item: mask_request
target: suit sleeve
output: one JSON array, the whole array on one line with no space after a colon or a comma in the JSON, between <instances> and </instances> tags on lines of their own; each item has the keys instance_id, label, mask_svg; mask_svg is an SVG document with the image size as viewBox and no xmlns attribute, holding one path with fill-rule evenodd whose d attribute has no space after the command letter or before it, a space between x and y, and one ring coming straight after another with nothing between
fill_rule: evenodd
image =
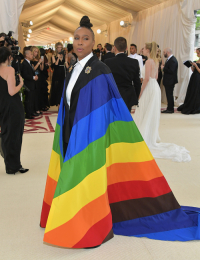
<instances>
[{"instance_id":1,"label":"suit sleeve","mask_svg":"<svg viewBox=\"0 0 200 260\"><path fill-rule=\"evenodd\" d=\"M135 73L135 75L133 75L133 81L137 97L139 97L140 91L141 91L141 87L140 74L139 63L137 62Z\"/></svg>"},{"instance_id":2,"label":"suit sleeve","mask_svg":"<svg viewBox=\"0 0 200 260\"><path fill-rule=\"evenodd\" d=\"M22 73L22 78L29 81L33 81L33 75L31 74L30 76L29 72L28 67L23 64L22 66L21 75Z\"/></svg>"},{"instance_id":3,"label":"suit sleeve","mask_svg":"<svg viewBox=\"0 0 200 260\"><path fill-rule=\"evenodd\" d=\"M174 73L176 70L178 66L177 62L173 60L170 64L170 67L169 64L166 68L166 65L163 70L165 72L163 73L173 74L174 74Z\"/></svg>"}]
</instances>

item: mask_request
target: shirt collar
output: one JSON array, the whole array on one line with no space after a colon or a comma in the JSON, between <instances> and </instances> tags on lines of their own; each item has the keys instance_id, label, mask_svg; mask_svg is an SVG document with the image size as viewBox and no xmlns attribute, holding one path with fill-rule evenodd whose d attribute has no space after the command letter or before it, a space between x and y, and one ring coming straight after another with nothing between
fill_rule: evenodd
<instances>
[{"instance_id":1,"label":"shirt collar","mask_svg":"<svg viewBox=\"0 0 200 260\"><path fill-rule=\"evenodd\" d=\"M115 55L117 56L119 54L124 54L124 52L120 52Z\"/></svg>"},{"instance_id":2,"label":"shirt collar","mask_svg":"<svg viewBox=\"0 0 200 260\"><path fill-rule=\"evenodd\" d=\"M78 64L79 63L83 69L85 65L88 61L93 55L92 51L91 53L81 60L76 63Z\"/></svg>"},{"instance_id":3,"label":"shirt collar","mask_svg":"<svg viewBox=\"0 0 200 260\"><path fill-rule=\"evenodd\" d=\"M167 60L169 60L173 55L173 54L169 56Z\"/></svg>"},{"instance_id":4,"label":"shirt collar","mask_svg":"<svg viewBox=\"0 0 200 260\"><path fill-rule=\"evenodd\" d=\"M25 59L30 65L30 61L25 58Z\"/></svg>"}]
</instances>

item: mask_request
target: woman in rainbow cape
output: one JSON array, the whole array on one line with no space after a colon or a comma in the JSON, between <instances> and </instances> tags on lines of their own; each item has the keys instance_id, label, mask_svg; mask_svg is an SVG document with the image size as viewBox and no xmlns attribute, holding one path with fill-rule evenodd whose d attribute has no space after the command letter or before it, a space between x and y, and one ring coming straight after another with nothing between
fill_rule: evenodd
<instances>
[{"instance_id":1,"label":"woman in rainbow cape","mask_svg":"<svg viewBox=\"0 0 200 260\"><path fill-rule=\"evenodd\" d=\"M112 238L113 234L129 236L146 237L154 239L176 241L174 240L184 241L200 239L199 216L199 209L195 208L183 207L179 205L162 173L156 163L136 126L127 108L118 91L116 84L108 67L93 56L92 51L95 41L89 18L85 16L81 19L80 26L74 33L74 49L79 59L75 66L70 67L65 83L58 116L49 168L47 178L40 223L41 227L45 227L44 241L57 246L73 248L88 248L98 246Z\"/></svg>"}]
</instances>

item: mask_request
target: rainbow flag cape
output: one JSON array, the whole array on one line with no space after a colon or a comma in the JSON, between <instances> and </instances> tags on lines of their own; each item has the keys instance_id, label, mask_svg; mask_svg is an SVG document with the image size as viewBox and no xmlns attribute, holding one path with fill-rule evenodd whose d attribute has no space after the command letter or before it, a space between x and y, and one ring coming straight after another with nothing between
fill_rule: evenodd
<instances>
[{"instance_id":1,"label":"rainbow flag cape","mask_svg":"<svg viewBox=\"0 0 200 260\"><path fill-rule=\"evenodd\" d=\"M101 244L113 237L113 232L117 235L144 237L165 240L176 240L185 241L195 239L200 239L199 218L199 209L187 208L181 208L174 196L165 178L156 163L135 124L126 106L119 93L112 75L106 65L101 65L101 73L96 73L93 69L88 76L87 84L84 80L79 94L74 121L66 154L63 154L63 126L65 110L62 96L57 122L53 146L47 178L40 225L46 227L44 237L45 242L62 247L77 248L93 247ZM95 60L95 67L100 63Z\"/></svg>"}]
</instances>

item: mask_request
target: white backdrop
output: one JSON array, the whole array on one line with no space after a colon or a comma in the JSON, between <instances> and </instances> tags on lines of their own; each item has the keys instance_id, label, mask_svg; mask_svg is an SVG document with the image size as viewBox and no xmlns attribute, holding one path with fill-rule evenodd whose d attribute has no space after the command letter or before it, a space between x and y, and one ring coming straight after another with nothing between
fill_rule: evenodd
<instances>
[{"instance_id":1,"label":"white backdrop","mask_svg":"<svg viewBox=\"0 0 200 260\"><path fill-rule=\"evenodd\" d=\"M173 52L177 59L179 63L179 68L178 73L179 83L175 86L174 96L178 97L177 103L183 102L185 97L191 71L182 64L182 62L188 59L193 60L194 45L195 29L195 24L196 20L194 16L194 9L200 9L200 0L185 0L181 1L177 0L170 0L161 4L143 11L139 12L136 19L136 26L132 30L129 36L131 41L137 44L139 48L143 47L146 42L156 41L160 46L161 50L167 47L172 48Z\"/></svg>"},{"instance_id":2,"label":"white backdrop","mask_svg":"<svg viewBox=\"0 0 200 260\"><path fill-rule=\"evenodd\" d=\"M9 31L13 31L14 32L13 37L17 39L18 39L18 29L19 17L21 13L25 0L0 0L0 33L3 32L7 34Z\"/></svg>"}]
</instances>

